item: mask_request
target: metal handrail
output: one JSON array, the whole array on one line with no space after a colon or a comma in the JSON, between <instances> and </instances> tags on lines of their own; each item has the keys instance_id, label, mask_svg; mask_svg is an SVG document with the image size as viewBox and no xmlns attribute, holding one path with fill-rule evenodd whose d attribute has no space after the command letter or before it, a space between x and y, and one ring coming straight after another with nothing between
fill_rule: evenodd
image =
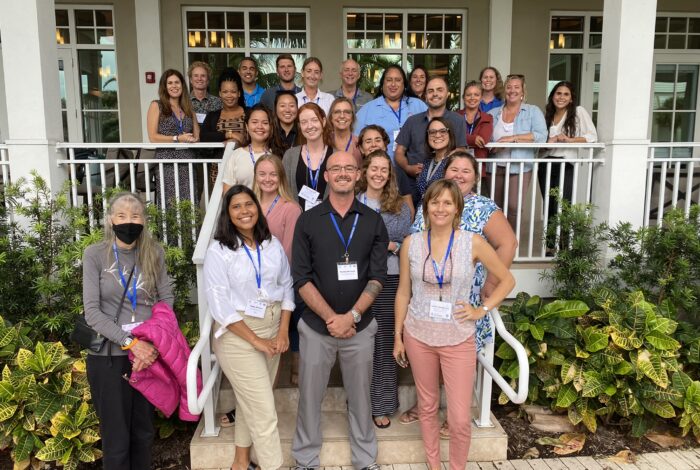
<instances>
[{"instance_id":1,"label":"metal handrail","mask_svg":"<svg viewBox=\"0 0 700 470\"><path fill-rule=\"evenodd\" d=\"M496 330L506 343L515 351L517 358L519 367L518 388L517 393L493 366L491 357L491 362L486 358L481 355L477 355L478 361L513 403L518 404L524 403L528 396L529 376L529 363L527 353L523 345L507 330L497 309L491 309L490 314Z\"/></svg>"}]
</instances>

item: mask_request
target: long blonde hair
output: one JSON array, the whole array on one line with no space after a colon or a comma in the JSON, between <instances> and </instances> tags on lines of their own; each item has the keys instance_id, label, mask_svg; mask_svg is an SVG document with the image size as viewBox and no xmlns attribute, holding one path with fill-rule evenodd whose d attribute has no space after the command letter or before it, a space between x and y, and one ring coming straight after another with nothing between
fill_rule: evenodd
<instances>
[{"instance_id":1,"label":"long blonde hair","mask_svg":"<svg viewBox=\"0 0 700 470\"><path fill-rule=\"evenodd\" d=\"M116 236L113 230L111 219L117 206L125 204L140 211L143 217L144 223L144 228L135 243L136 253L136 264L142 276L145 291L155 293L157 286L157 279L162 269L159 257L160 246L152 237L148 229L148 224L146 208L145 204L134 194L129 192L120 192L112 197L109 202L109 206L104 219L104 240L107 246L108 256L110 260L114 258L113 250L113 246L116 242Z\"/></svg>"},{"instance_id":2,"label":"long blonde hair","mask_svg":"<svg viewBox=\"0 0 700 470\"><path fill-rule=\"evenodd\" d=\"M382 190L380 203L382 212L387 212L396 214L400 212L404 203L402 198L399 193L398 186L396 179L395 171L390 158L386 152L382 150L375 150L367 155L363 161L363 165L360 179L357 186L357 193L366 192L368 187L367 178L367 171L373 159L377 158L384 159L389 163L389 174L387 182Z\"/></svg>"},{"instance_id":3,"label":"long blonde hair","mask_svg":"<svg viewBox=\"0 0 700 470\"><path fill-rule=\"evenodd\" d=\"M260 157L259 157L254 166L253 190L259 201L262 197L262 191L258 185L256 176L258 167L261 162L267 161L273 164L277 173L279 180L278 193L285 201L297 203L291 195L288 182L282 161L279 157L273 154L266 154Z\"/></svg>"}]
</instances>

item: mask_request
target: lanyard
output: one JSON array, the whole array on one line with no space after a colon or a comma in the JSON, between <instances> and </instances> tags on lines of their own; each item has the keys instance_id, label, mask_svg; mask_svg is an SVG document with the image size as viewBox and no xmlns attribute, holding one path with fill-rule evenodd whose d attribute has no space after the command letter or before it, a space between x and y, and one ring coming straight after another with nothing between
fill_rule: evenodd
<instances>
[{"instance_id":1,"label":"lanyard","mask_svg":"<svg viewBox=\"0 0 700 470\"><path fill-rule=\"evenodd\" d=\"M252 164L255 165L256 162L253 149L252 148L252 144L248 146L249 153ZM268 149L264 149L262 153L265 154L266 154L270 153Z\"/></svg>"},{"instance_id":2,"label":"lanyard","mask_svg":"<svg viewBox=\"0 0 700 470\"><path fill-rule=\"evenodd\" d=\"M442 301L442 291L444 280L446 265L447 260L450 254L453 244L455 232L453 228L450 238L446 252L443 261L442 268L441 272L438 272L438 266L434 259L432 258L431 253L431 230L428 230L428 235L427 235L429 254L433 267L435 276L438 282L440 290L440 301Z\"/></svg>"},{"instance_id":3,"label":"lanyard","mask_svg":"<svg viewBox=\"0 0 700 470\"><path fill-rule=\"evenodd\" d=\"M363 204L367 205L369 208L368 202L368 198L366 193L364 193L363 196ZM374 208L375 212L380 213L381 207L375 209Z\"/></svg>"},{"instance_id":4,"label":"lanyard","mask_svg":"<svg viewBox=\"0 0 700 470\"><path fill-rule=\"evenodd\" d=\"M184 112L181 111L181 116L180 120L177 116L176 117L174 111L172 114L178 126L179 131L179 135L184 133Z\"/></svg>"},{"instance_id":5,"label":"lanyard","mask_svg":"<svg viewBox=\"0 0 700 470\"><path fill-rule=\"evenodd\" d=\"M352 142L352 132L349 138L345 148L345 152L348 152L348 148L349 149Z\"/></svg>"},{"instance_id":6,"label":"lanyard","mask_svg":"<svg viewBox=\"0 0 700 470\"><path fill-rule=\"evenodd\" d=\"M348 249L354 235L358 220L359 216L359 213L356 213L355 217L348 240L346 241L332 212L331 211L330 216L336 231L345 249L344 257L347 264L349 261L349 256Z\"/></svg>"},{"instance_id":7,"label":"lanyard","mask_svg":"<svg viewBox=\"0 0 700 470\"><path fill-rule=\"evenodd\" d=\"M266 218L268 217L272 210L275 206L280 198L280 195L278 194L266 212Z\"/></svg>"},{"instance_id":8,"label":"lanyard","mask_svg":"<svg viewBox=\"0 0 700 470\"><path fill-rule=\"evenodd\" d=\"M472 134L479 119L478 120L478 115L475 115L475 117L473 123L471 124L468 123L467 119L466 110L465 112L465 123L467 127L467 131L468 135Z\"/></svg>"},{"instance_id":9,"label":"lanyard","mask_svg":"<svg viewBox=\"0 0 700 470\"><path fill-rule=\"evenodd\" d=\"M249 250L244 241L243 246L254 268L257 286L259 290L261 289L262 273L262 269L260 247L256 242L256 247L258 263L257 267Z\"/></svg>"},{"instance_id":10,"label":"lanyard","mask_svg":"<svg viewBox=\"0 0 700 470\"><path fill-rule=\"evenodd\" d=\"M312 169L310 158L310 151L308 145L306 145L306 157L309 176L310 183L312 187L316 191L318 183L320 174L320 170L323 162L325 158L326 151L327 151L325 146L322 157L316 170Z\"/></svg>"},{"instance_id":11,"label":"lanyard","mask_svg":"<svg viewBox=\"0 0 700 470\"><path fill-rule=\"evenodd\" d=\"M115 258L117 265L117 270L119 274L121 281L120 283L125 290L126 288L126 296L129 300L131 304L132 308L132 322L136 321L135 320L134 313L136 308L137 300L137 276L133 274L133 280L132 287L130 290L123 273L119 266L119 260L117 248L115 242L113 245L113 250ZM134 267L134 271L136 271L136 267Z\"/></svg>"},{"instance_id":12,"label":"lanyard","mask_svg":"<svg viewBox=\"0 0 700 470\"><path fill-rule=\"evenodd\" d=\"M401 100L399 100L399 105L398 112L393 109L385 99L385 102L391 111L395 116L398 119L399 129L402 125L401 119L402 109L401 104Z\"/></svg>"},{"instance_id":13,"label":"lanyard","mask_svg":"<svg viewBox=\"0 0 700 470\"><path fill-rule=\"evenodd\" d=\"M305 104L308 101L312 101L317 104L319 103L320 99L320 95L316 95L318 96L313 100L309 100L311 99L307 97L309 96L304 95L302 98L303 98Z\"/></svg>"},{"instance_id":14,"label":"lanyard","mask_svg":"<svg viewBox=\"0 0 700 470\"><path fill-rule=\"evenodd\" d=\"M434 157L430 162L427 171L426 179L426 183L429 183L431 179L435 173L439 168L441 162L436 164Z\"/></svg>"},{"instance_id":15,"label":"lanyard","mask_svg":"<svg viewBox=\"0 0 700 470\"><path fill-rule=\"evenodd\" d=\"M359 94L359 86L358 88L356 84L356 90L354 95L352 99L353 105L355 108L356 106L356 100Z\"/></svg>"}]
</instances>

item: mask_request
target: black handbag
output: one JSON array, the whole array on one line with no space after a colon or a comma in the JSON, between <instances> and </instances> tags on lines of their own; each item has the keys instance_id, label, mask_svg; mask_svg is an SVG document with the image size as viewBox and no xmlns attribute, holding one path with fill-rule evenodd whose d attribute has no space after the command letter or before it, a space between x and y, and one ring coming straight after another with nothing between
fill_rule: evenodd
<instances>
[{"instance_id":1,"label":"black handbag","mask_svg":"<svg viewBox=\"0 0 700 470\"><path fill-rule=\"evenodd\" d=\"M87 323L84 315L79 315L77 319L73 330L70 336L71 340L79 345L84 349L88 349L98 354L102 349L107 341L107 338L96 332ZM116 323L123 306L124 301L128 287L134 272L133 267L126 283L117 312L114 318L114 322Z\"/></svg>"}]
</instances>

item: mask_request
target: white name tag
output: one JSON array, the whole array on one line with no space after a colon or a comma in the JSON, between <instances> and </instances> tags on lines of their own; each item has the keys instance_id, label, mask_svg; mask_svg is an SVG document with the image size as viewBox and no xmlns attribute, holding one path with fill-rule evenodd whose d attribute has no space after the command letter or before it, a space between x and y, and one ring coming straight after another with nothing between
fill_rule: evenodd
<instances>
[{"instance_id":1,"label":"white name tag","mask_svg":"<svg viewBox=\"0 0 700 470\"><path fill-rule=\"evenodd\" d=\"M131 323L125 324L121 326L122 330L126 332L130 332L134 329L142 324L144 322L133 322L135 323Z\"/></svg>"},{"instance_id":2,"label":"white name tag","mask_svg":"<svg viewBox=\"0 0 700 470\"><path fill-rule=\"evenodd\" d=\"M197 122L201 125L204 121L206 116L206 113L196 113Z\"/></svg>"},{"instance_id":3,"label":"white name tag","mask_svg":"<svg viewBox=\"0 0 700 470\"><path fill-rule=\"evenodd\" d=\"M319 200L312 202L308 200L306 200L305 203L305 211L307 211L320 204L322 201Z\"/></svg>"},{"instance_id":4,"label":"white name tag","mask_svg":"<svg viewBox=\"0 0 700 470\"><path fill-rule=\"evenodd\" d=\"M393 131L393 144L392 151L396 152L397 143L396 141L400 132L400 129Z\"/></svg>"},{"instance_id":5,"label":"white name tag","mask_svg":"<svg viewBox=\"0 0 700 470\"><path fill-rule=\"evenodd\" d=\"M452 317L452 304L446 302L431 300L430 305L430 312L429 312L431 319L444 321L445 320L450 320Z\"/></svg>"},{"instance_id":6,"label":"white name tag","mask_svg":"<svg viewBox=\"0 0 700 470\"><path fill-rule=\"evenodd\" d=\"M358 267L356 262L337 262L338 279L339 281L352 280L358 280Z\"/></svg>"},{"instance_id":7,"label":"white name tag","mask_svg":"<svg viewBox=\"0 0 700 470\"><path fill-rule=\"evenodd\" d=\"M259 318L264 318L267 306L266 302L258 300L249 300L246 307L245 314L252 317Z\"/></svg>"},{"instance_id":8,"label":"white name tag","mask_svg":"<svg viewBox=\"0 0 700 470\"><path fill-rule=\"evenodd\" d=\"M306 185L305 184L299 192L299 197L303 199L308 202L315 203L319 198L320 193L317 191Z\"/></svg>"}]
</instances>

